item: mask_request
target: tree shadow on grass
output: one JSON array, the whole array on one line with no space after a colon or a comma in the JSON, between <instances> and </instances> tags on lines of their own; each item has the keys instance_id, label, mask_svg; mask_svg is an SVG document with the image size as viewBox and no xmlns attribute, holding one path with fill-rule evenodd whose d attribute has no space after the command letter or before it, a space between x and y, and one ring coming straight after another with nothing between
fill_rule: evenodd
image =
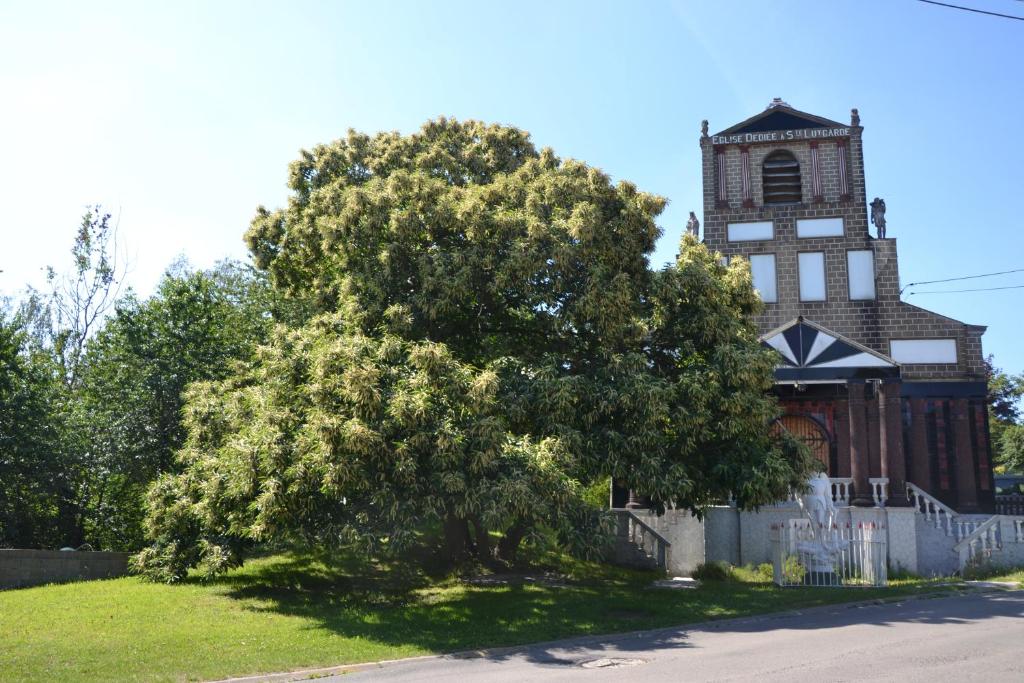
<instances>
[{"instance_id":1,"label":"tree shadow on grass","mask_svg":"<svg viewBox=\"0 0 1024 683\"><path fill-rule=\"evenodd\" d=\"M311 628L325 629L333 633L392 646L414 646L437 653L514 645L613 631L621 632L649 628L658 617L661 594L651 594L649 600L637 599L654 576L619 573L611 568L605 577L561 581L556 584L513 582L502 585L470 585L436 567L421 563L366 561L345 554L295 553L258 560L209 582L231 598L246 601L248 609L305 618Z\"/></svg>"},{"instance_id":2,"label":"tree shadow on grass","mask_svg":"<svg viewBox=\"0 0 1024 683\"><path fill-rule=\"evenodd\" d=\"M559 584L468 585L422 563L366 561L346 554L296 553L257 561L213 581L230 597L247 602L249 609L305 618L310 627L389 646L412 646L439 653L528 644L578 637L575 641L528 647L512 653L498 651L481 654L494 661L513 656L541 665L566 666L601 651L630 652L687 647L689 629L672 625L735 617L752 618L709 624L700 628L740 632L823 627L821 621L796 615L750 616L832 604L837 624L866 623L886 626L901 622L960 623L979 617L969 604L923 600L907 602L896 612L833 604L840 600L854 600L877 597L885 592L835 589L781 589L765 584L709 583L695 590L654 590L647 587L654 576L613 570ZM1016 593L1014 598L975 596L999 602L994 613L1024 616L1024 593ZM622 633L661 628L642 635L626 636Z\"/></svg>"}]
</instances>

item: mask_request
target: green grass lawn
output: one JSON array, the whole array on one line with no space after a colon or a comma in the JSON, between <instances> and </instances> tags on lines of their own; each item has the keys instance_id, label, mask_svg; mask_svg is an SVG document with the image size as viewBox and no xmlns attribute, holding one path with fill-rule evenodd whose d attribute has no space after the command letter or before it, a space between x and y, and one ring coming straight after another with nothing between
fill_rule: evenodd
<instances>
[{"instance_id":1,"label":"green grass lawn","mask_svg":"<svg viewBox=\"0 0 1024 683\"><path fill-rule=\"evenodd\" d=\"M998 581L1003 582L1015 582L1020 586L1024 587L1024 568L1013 570L1008 573L1004 572L999 574L999 570L993 572L995 575L988 578L982 578L982 580Z\"/></svg>"},{"instance_id":2,"label":"green grass lawn","mask_svg":"<svg viewBox=\"0 0 1024 683\"><path fill-rule=\"evenodd\" d=\"M558 561L555 568L567 577L566 585L471 586L451 577L432 577L410 567L357 564L308 555L284 554L249 561L245 566L211 582L190 581L179 585L152 584L136 577L0 591L0 680L66 681L171 681L205 679L386 659L490 646L502 646L587 634L619 632L929 590L929 584L910 581L889 589L779 589L765 583L710 582L694 590L656 590L648 587L654 575L580 562Z\"/></svg>"}]
</instances>

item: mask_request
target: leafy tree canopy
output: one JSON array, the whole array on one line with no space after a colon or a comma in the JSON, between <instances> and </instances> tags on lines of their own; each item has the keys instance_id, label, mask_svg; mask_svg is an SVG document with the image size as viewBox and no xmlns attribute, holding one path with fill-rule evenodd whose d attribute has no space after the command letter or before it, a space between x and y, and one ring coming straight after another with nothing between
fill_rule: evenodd
<instances>
[{"instance_id":1,"label":"leafy tree canopy","mask_svg":"<svg viewBox=\"0 0 1024 683\"><path fill-rule=\"evenodd\" d=\"M985 358L985 363L989 401L989 425L994 461L1002 466L1015 471L1024 471L1024 426L1020 426L1020 400L1024 393L1024 376L1008 374L994 365L992 355Z\"/></svg>"},{"instance_id":2,"label":"leafy tree canopy","mask_svg":"<svg viewBox=\"0 0 1024 683\"><path fill-rule=\"evenodd\" d=\"M185 444L185 429L182 423L185 388L192 382L229 377L233 363L249 359L271 330L269 289L264 278L242 264L227 261L208 271L194 271L181 261L170 267L151 297L142 301L131 293L119 300L114 313L85 347L71 411L79 456L85 471L77 487L83 522L82 534L94 547L137 548L141 546L144 491L158 475L176 469L173 454Z\"/></svg>"},{"instance_id":3,"label":"leafy tree canopy","mask_svg":"<svg viewBox=\"0 0 1024 683\"><path fill-rule=\"evenodd\" d=\"M649 265L664 201L582 163L535 150L526 133L513 128L439 119L410 136L356 134L305 153L290 169L291 200L281 211L259 210L246 237L258 266L267 271L275 288L314 319L302 325L279 329L251 366L220 382L196 386L189 395L187 447L181 452L182 475L162 479L151 491L149 531L154 543L138 560L153 575L173 579L197 562L214 571L237 561L247 543L300 536L330 543L344 538L381 549L399 549L430 521L442 522L453 557L472 544L483 558L489 551L489 530L503 531L506 556L528 530L547 525L571 547L594 550L597 519L582 498L582 487L604 476L619 478L660 505L671 504L696 510L733 492L744 507L775 501L801 480L810 465L807 454L785 436L771 437L768 425L778 412L769 395L775 356L759 344L751 316L760 306L744 262L726 266L693 239L684 237L676 264L655 272Z\"/></svg>"},{"instance_id":4,"label":"leafy tree canopy","mask_svg":"<svg viewBox=\"0 0 1024 683\"><path fill-rule=\"evenodd\" d=\"M0 547L33 547L38 545L59 543L55 482L59 477L62 426L63 421L58 409L60 405L61 373L54 360L32 343L23 321L9 315L0 308Z\"/></svg>"},{"instance_id":5,"label":"leafy tree canopy","mask_svg":"<svg viewBox=\"0 0 1024 683\"><path fill-rule=\"evenodd\" d=\"M1010 424L1000 430L998 442L994 444L998 449L998 462L1010 471L1019 472L1024 471L1024 426L1017 424Z\"/></svg>"}]
</instances>

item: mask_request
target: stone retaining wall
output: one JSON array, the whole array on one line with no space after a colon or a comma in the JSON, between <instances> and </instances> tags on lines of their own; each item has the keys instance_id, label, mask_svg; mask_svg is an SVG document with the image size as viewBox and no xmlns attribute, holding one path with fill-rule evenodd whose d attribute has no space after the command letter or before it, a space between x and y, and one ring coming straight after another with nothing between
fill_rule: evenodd
<instances>
[{"instance_id":1,"label":"stone retaining wall","mask_svg":"<svg viewBox=\"0 0 1024 683\"><path fill-rule=\"evenodd\" d=\"M795 501L763 507L756 511L740 511L730 506L716 506L708 509L703 520L698 520L687 511L669 510L659 517L645 510L633 511L672 543L670 574L687 575L699 564L706 561L725 561L736 565L768 563L772 561L770 531L773 526L786 525L789 520L805 518ZM885 530L890 569L928 576L953 574L958 568L957 556L953 549L956 539L937 529L911 508L865 508L841 506L836 509L838 524L855 528L872 524ZM1015 539L1016 530L1010 524L1002 534L1004 548L1011 545L1006 539ZM1018 551L1024 559L1024 541L1003 554L1015 558ZM981 515L979 521L988 517Z\"/></svg>"},{"instance_id":2,"label":"stone retaining wall","mask_svg":"<svg viewBox=\"0 0 1024 683\"><path fill-rule=\"evenodd\" d=\"M111 552L61 551L40 550L0 549L0 589L82 580L118 577L127 574L129 553Z\"/></svg>"}]
</instances>

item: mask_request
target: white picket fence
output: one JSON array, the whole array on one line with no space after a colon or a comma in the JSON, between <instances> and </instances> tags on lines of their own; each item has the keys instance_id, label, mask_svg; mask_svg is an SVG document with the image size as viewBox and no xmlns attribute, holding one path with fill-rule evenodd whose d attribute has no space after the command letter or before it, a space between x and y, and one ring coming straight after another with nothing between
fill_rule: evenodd
<instances>
[{"instance_id":1,"label":"white picket fence","mask_svg":"<svg viewBox=\"0 0 1024 683\"><path fill-rule=\"evenodd\" d=\"M771 526L771 538L774 582L779 586L880 587L887 585L887 544L885 527L872 523L865 525L835 525L830 529L819 528L817 537L838 548L832 559L829 570L820 566L821 560L807 549L816 537L812 530L810 521L805 519L791 519L787 523Z\"/></svg>"}]
</instances>

